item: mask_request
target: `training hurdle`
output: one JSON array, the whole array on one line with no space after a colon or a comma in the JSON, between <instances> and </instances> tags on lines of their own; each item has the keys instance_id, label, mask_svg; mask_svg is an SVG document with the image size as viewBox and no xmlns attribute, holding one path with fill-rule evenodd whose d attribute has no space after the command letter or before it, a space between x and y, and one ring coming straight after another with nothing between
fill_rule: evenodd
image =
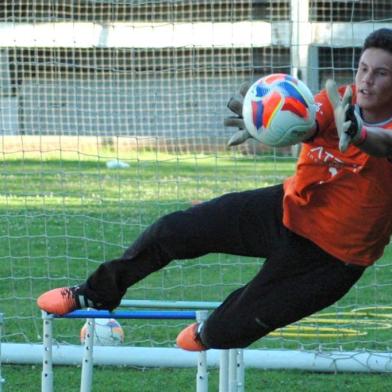
<instances>
[{"instance_id":1,"label":"training hurdle","mask_svg":"<svg viewBox=\"0 0 392 392\"><path fill-rule=\"evenodd\" d=\"M92 310L80 310L72 312L62 316L55 316L42 311L43 325L43 359L42 378L41 382L42 388L42 392L53 392L53 360L52 355L53 333L53 320L61 318L76 319L87 319L87 329L86 338L84 343L81 367L82 368L80 390L82 392L90 392L92 387L93 367L93 355L95 319L100 318L131 319L191 319L200 322L206 319L208 313L207 310L175 310L120 310L112 312L104 311L100 311ZM239 349L232 349L230 350L221 350L219 369L219 392L244 392L244 370L243 351ZM208 392L207 351L197 353L196 392ZM140 303L132 306L142 306Z\"/></svg>"}]
</instances>

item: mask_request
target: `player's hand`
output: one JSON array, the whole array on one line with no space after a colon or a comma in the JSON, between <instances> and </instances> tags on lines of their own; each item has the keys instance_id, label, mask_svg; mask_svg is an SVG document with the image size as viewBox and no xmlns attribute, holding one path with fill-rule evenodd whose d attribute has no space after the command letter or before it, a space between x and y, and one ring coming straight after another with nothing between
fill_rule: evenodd
<instances>
[{"instance_id":1,"label":"player's hand","mask_svg":"<svg viewBox=\"0 0 392 392\"><path fill-rule=\"evenodd\" d=\"M243 99L251 85L251 82L246 82L241 85L239 92L236 96L231 97L227 105L227 107L236 115L228 117L224 119L224 125L228 127L234 127L238 129L231 137L228 142L228 146L233 146L238 145L244 142L248 139L252 137L246 129L242 115Z\"/></svg>"},{"instance_id":2,"label":"player's hand","mask_svg":"<svg viewBox=\"0 0 392 392\"><path fill-rule=\"evenodd\" d=\"M361 140L361 132L363 125L363 123L360 117L354 110L354 105L352 105L352 90L350 86L347 86L342 99L340 96L335 81L329 79L326 83L326 89L329 100L333 108L335 121L336 126L339 138L339 148L341 152L345 152L347 149L350 143L355 143Z\"/></svg>"}]
</instances>

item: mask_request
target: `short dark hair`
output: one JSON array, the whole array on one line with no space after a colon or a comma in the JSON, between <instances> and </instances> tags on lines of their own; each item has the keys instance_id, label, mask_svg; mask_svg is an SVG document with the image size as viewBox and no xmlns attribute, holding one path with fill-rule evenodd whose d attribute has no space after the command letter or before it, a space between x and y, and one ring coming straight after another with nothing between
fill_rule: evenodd
<instances>
[{"instance_id":1,"label":"short dark hair","mask_svg":"<svg viewBox=\"0 0 392 392\"><path fill-rule=\"evenodd\" d=\"M363 45L362 52L369 48L378 48L383 49L387 51L392 54L392 29L386 28L381 28L374 31L370 34L368 36L365 40Z\"/></svg>"}]
</instances>

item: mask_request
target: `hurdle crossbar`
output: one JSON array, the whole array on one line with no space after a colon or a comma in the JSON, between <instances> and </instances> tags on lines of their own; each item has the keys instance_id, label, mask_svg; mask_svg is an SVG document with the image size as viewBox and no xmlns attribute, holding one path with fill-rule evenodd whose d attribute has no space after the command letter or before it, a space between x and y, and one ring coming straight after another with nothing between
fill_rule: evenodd
<instances>
[{"instance_id":1,"label":"hurdle crossbar","mask_svg":"<svg viewBox=\"0 0 392 392\"><path fill-rule=\"evenodd\" d=\"M125 319L192 319L196 319L196 311L179 311L181 310L173 311L151 310L137 310L133 311L129 310L119 311L93 310L76 310L62 316L53 315L54 318L64 318L68 319L77 318L102 318Z\"/></svg>"}]
</instances>

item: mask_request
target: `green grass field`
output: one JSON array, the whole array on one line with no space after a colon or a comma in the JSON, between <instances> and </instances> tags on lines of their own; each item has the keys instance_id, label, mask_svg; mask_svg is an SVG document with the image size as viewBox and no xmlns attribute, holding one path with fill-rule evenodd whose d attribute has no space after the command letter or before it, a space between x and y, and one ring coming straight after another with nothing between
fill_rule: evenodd
<instances>
[{"instance_id":1,"label":"green grass field","mask_svg":"<svg viewBox=\"0 0 392 392\"><path fill-rule=\"evenodd\" d=\"M5 342L38 342L41 338L41 318L34 301L40 293L51 288L80 282L103 261L115 258L155 219L168 212L189 207L195 201L208 199L228 192L249 189L278 183L293 172L295 163L292 158L236 155L174 155L150 152L129 154L128 158L129 168L120 170L106 169L105 159L90 155L56 151L49 153L26 152L4 155L0 165L0 309L5 315ZM391 320L392 250L390 245L385 255L375 266L369 269L359 283L342 301L318 315L261 340L253 347L316 349L321 344L326 349L354 349L387 350L391 345ZM231 291L251 278L261 265L262 260L226 255L208 255L196 260L176 261L128 290L126 298L141 299L220 301ZM349 375L326 375L284 371L270 372L247 369L247 391L308 390L385 390L389 378L382 375L356 375L355 380ZM114 390L156 391L163 382L171 391L190 391L194 389L195 373L194 369L170 370L138 370L126 368L102 368L97 370L94 391L102 391ZM153 322L124 320L122 324L126 334L126 344L134 345L173 346L176 334L187 323L181 321ZM3 375L7 380L7 390L39 390L40 366L23 366L23 378L17 376L21 367L8 365L3 368ZM78 344L79 331L83 321L57 320L54 325L57 341ZM78 391L80 368L58 367L55 380L58 390ZM211 386L217 385L217 373L211 371ZM379 389L371 389L369 385L380 385ZM67 384L67 389L59 388L63 383Z\"/></svg>"},{"instance_id":2,"label":"green grass field","mask_svg":"<svg viewBox=\"0 0 392 392\"><path fill-rule=\"evenodd\" d=\"M305 392L329 392L333 391L346 392L385 392L390 390L391 381L390 374L363 374L359 373L353 374L349 373L341 374L326 374L295 371L270 371L254 369L247 369L245 375L245 392L282 392L287 391L294 392L298 391ZM100 367L95 369L94 373L92 391L97 392L106 392L110 391L121 392L137 391L148 392L194 392L196 373L194 369L139 369L108 367ZM40 391L40 366L8 366L3 366L3 375L6 379L4 391L27 391L31 392ZM55 367L54 391L79 392L80 388L80 367ZM218 372L215 368L209 372L209 391L217 392L219 387Z\"/></svg>"}]
</instances>

